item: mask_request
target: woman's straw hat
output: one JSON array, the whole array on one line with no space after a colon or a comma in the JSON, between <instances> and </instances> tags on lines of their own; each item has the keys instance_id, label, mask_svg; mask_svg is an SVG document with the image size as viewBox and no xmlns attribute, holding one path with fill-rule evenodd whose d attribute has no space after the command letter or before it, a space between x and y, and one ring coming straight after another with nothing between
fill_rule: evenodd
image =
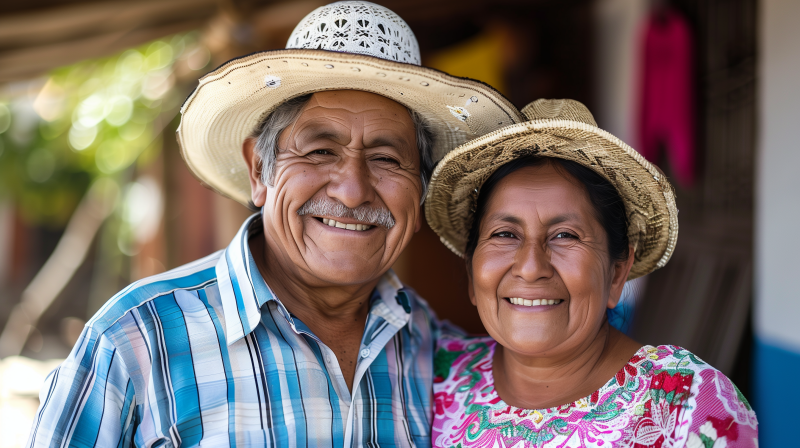
<instances>
[{"instance_id":1,"label":"woman's straw hat","mask_svg":"<svg viewBox=\"0 0 800 448\"><path fill-rule=\"evenodd\" d=\"M489 86L474 80L455 77L433 69L420 66L420 57L417 41L407 24L398 16L384 7L364 1L337 2L317 9L300 22L290 37L285 50L267 51L232 60L201 78L197 87L184 103L177 137L185 162L200 180L216 191L246 205L250 198L250 187L247 169L241 153L243 142L266 116L287 100L310 93L331 90L361 90L385 96L421 114L428 122L434 135L433 161L437 161L453 148L470 139L523 120L518 110L499 93Z\"/></svg>"},{"instance_id":2,"label":"woman's straw hat","mask_svg":"<svg viewBox=\"0 0 800 448\"><path fill-rule=\"evenodd\" d=\"M601 175L617 188L624 202L629 221L629 239L635 250L635 260L628 279L635 279L667 264L676 245L678 233L678 215L672 186L661 171L642 157L639 153L609 133L598 128L592 115L582 103L571 100L550 100L540 99L527 106L521 111L529 121L508 126L463 144L444 157L434 172L426 202L426 214L428 222L444 244L458 255L463 257L480 189L485 181L501 166L515 159L530 155L560 158L577 162Z\"/></svg>"}]
</instances>

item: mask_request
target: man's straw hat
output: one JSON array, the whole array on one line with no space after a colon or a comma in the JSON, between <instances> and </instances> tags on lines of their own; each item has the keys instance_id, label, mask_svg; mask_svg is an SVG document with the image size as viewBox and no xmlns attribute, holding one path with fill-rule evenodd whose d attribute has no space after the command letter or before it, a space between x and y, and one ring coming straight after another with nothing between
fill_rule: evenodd
<instances>
[{"instance_id":1,"label":"man's straw hat","mask_svg":"<svg viewBox=\"0 0 800 448\"><path fill-rule=\"evenodd\" d=\"M523 120L518 110L499 93L489 86L474 80L455 77L433 69L420 66L420 55L416 39L409 27L400 17L384 7L364 1L346 1L321 7L312 12L299 23L290 37L285 50L267 51L232 60L201 78L197 87L184 103L177 138L185 161L196 176L214 190L245 205L250 200L250 187L247 169L241 153L243 142L266 116L287 100L310 93L331 90L361 90L385 96L419 113L426 119L434 134L433 161L437 161L453 148L470 139Z\"/></svg>"},{"instance_id":2,"label":"man's straw hat","mask_svg":"<svg viewBox=\"0 0 800 448\"><path fill-rule=\"evenodd\" d=\"M529 155L559 158L577 162L601 175L615 186L623 199L629 222L629 239L635 250L635 260L628 279L637 278L665 265L672 255L678 236L678 215L672 186L661 171L642 157L639 153L609 133L598 128L592 115L582 103L571 100L550 100L540 99L527 106L521 111L529 121L508 126L468 142L455 149L444 158L435 169L426 201L426 216L430 225L445 245L458 255L463 257L479 193L484 182L501 166L515 159Z\"/></svg>"}]
</instances>

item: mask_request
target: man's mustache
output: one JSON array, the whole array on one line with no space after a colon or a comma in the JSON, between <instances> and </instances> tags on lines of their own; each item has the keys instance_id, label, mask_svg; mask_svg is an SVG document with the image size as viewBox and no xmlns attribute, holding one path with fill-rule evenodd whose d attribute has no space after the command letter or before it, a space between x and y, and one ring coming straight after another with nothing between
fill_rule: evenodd
<instances>
[{"instance_id":1,"label":"man's mustache","mask_svg":"<svg viewBox=\"0 0 800 448\"><path fill-rule=\"evenodd\" d=\"M388 209L380 207L371 207L364 205L353 208L348 207L340 202L334 200L318 199L311 199L304 204L297 212L299 216L310 215L337 218L345 218L354 219L362 223L384 227L390 230L395 224L395 220Z\"/></svg>"}]
</instances>

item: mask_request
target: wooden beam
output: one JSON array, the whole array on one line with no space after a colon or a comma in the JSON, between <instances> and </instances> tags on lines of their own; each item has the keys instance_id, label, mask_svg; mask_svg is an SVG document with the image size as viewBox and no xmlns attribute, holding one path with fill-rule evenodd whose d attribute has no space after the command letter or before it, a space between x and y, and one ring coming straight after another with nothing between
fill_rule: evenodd
<instances>
[{"instance_id":1,"label":"wooden beam","mask_svg":"<svg viewBox=\"0 0 800 448\"><path fill-rule=\"evenodd\" d=\"M0 17L0 48L21 47L53 43L60 40L118 31L122 29L130 29L152 23L211 17L218 9L218 0L144 0L139 2L84 4L49 9L36 13L27 13Z\"/></svg>"},{"instance_id":2,"label":"wooden beam","mask_svg":"<svg viewBox=\"0 0 800 448\"><path fill-rule=\"evenodd\" d=\"M124 29L74 40L18 49L10 51L0 52L0 82L6 82L27 79L41 75L52 69L91 58L107 56L158 38L184 31L201 28L206 24L205 20L191 20L151 27L136 29Z\"/></svg>"}]
</instances>

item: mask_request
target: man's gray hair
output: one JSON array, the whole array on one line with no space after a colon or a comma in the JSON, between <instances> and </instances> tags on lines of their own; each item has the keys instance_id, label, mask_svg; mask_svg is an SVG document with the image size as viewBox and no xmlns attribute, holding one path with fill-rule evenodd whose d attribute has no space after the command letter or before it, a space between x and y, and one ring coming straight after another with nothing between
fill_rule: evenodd
<instances>
[{"instance_id":1,"label":"man's gray hair","mask_svg":"<svg viewBox=\"0 0 800 448\"><path fill-rule=\"evenodd\" d=\"M264 119L260 123L250 137L255 139L255 150L261 160L261 180L264 185L272 186L274 181L278 149L277 145L280 134L297 120L313 94L309 94L291 99L283 103ZM422 203L426 197L428 185L434 166L432 159L433 139L433 134L426 120L416 111L408 109L416 131L416 139L420 157L420 176L422 184Z\"/></svg>"}]
</instances>

